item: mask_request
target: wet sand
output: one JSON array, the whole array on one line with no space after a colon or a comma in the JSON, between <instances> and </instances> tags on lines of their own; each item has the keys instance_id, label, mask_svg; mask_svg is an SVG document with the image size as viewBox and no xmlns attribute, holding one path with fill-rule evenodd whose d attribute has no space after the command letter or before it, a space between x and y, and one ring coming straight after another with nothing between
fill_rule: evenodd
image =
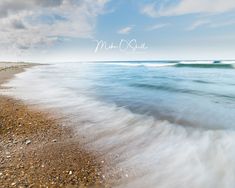
<instances>
[{"instance_id":1,"label":"wet sand","mask_svg":"<svg viewBox=\"0 0 235 188\"><path fill-rule=\"evenodd\" d=\"M25 68L28 68L32 66L31 64L23 63L4 63L0 62L0 85L2 84L11 78L12 78L13 75L21 72L24 71Z\"/></svg>"},{"instance_id":2,"label":"wet sand","mask_svg":"<svg viewBox=\"0 0 235 188\"><path fill-rule=\"evenodd\" d=\"M111 187L106 179L104 167L106 162L103 156L87 150L81 145L77 139L73 139L73 132L68 127L64 126L56 119L46 113L34 108L28 106L22 102L5 96L0 96L0 183L1 187L87 187ZM13 64L10 66L3 66L7 64L0 63L0 84L5 82L17 73L21 72L33 65L25 64Z\"/></svg>"}]
</instances>

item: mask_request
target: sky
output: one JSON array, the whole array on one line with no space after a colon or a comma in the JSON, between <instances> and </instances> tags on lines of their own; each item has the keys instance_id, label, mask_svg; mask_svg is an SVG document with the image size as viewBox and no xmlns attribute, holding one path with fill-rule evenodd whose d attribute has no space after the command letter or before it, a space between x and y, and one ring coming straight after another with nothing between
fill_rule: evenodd
<instances>
[{"instance_id":1,"label":"sky","mask_svg":"<svg viewBox=\"0 0 235 188\"><path fill-rule=\"evenodd\" d=\"M58 62L108 60L208 60L235 59L235 0L16 0L0 0L0 61L20 61L43 62Z\"/></svg>"}]
</instances>

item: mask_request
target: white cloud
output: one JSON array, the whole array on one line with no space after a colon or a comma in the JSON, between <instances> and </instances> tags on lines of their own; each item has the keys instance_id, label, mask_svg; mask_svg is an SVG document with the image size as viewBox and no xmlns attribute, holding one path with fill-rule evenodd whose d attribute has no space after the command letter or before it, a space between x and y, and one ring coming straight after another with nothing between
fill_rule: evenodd
<instances>
[{"instance_id":1,"label":"white cloud","mask_svg":"<svg viewBox=\"0 0 235 188\"><path fill-rule=\"evenodd\" d=\"M0 46L18 49L22 49L35 48L43 44L49 45L56 41L60 37L92 38L97 16L104 12L104 7L109 0L16 0L1 0L0 5Z\"/></svg>"},{"instance_id":2,"label":"white cloud","mask_svg":"<svg viewBox=\"0 0 235 188\"><path fill-rule=\"evenodd\" d=\"M162 24L156 24L147 28L146 30L151 31L163 28L169 26L169 24L168 23L164 23Z\"/></svg>"},{"instance_id":3,"label":"white cloud","mask_svg":"<svg viewBox=\"0 0 235 188\"><path fill-rule=\"evenodd\" d=\"M186 29L188 30L194 30L202 26L208 25L212 22L209 20L198 20L194 22L191 26Z\"/></svg>"},{"instance_id":4,"label":"white cloud","mask_svg":"<svg viewBox=\"0 0 235 188\"><path fill-rule=\"evenodd\" d=\"M215 28L223 27L233 25L235 25L235 21L233 20L221 21L221 20L219 21L215 20L211 20L205 19L207 20L198 20L192 23L187 29L187 30L192 31L190 30L194 30L201 27L212 28L212 29Z\"/></svg>"},{"instance_id":5,"label":"white cloud","mask_svg":"<svg viewBox=\"0 0 235 188\"><path fill-rule=\"evenodd\" d=\"M142 7L141 10L142 13L147 15L151 17L170 16L183 15L187 14L204 13L208 13L215 14L222 13L234 10L235 8L235 1L233 0L204 0L180 0L177 4L173 4L169 5L168 3L163 4L153 3L147 4Z\"/></svg>"},{"instance_id":6,"label":"white cloud","mask_svg":"<svg viewBox=\"0 0 235 188\"><path fill-rule=\"evenodd\" d=\"M121 28L118 32L118 34L128 34L133 30L133 26L126 26L128 27Z\"/></svg>"},{"instance_id":7,"label":"white cloud","mask_svg":"<svg viewBox=\"0 0 235 188\"><path fill-rule=\"evenodd\" d=\"M157 11L154 3L150 3L152 4L147 4L142 7L141 8L141 13L151 17L156 17L160 16Z\"/></svg>"},{"instance_id":8,"label":"white cloud","mask_svg":"<svg viewBox=\"0 0 235 188\"><path fill-rule=\"evenodd\" d=\"M0 17L6 17L9 15L15 14L24 10L28 10L40 7L42 8L51 7L55 7L60 6L63 2L63 0L26 0L16 0L18 1L12 0L1 0L0 5Z\"/></svg>"}]
</instances>

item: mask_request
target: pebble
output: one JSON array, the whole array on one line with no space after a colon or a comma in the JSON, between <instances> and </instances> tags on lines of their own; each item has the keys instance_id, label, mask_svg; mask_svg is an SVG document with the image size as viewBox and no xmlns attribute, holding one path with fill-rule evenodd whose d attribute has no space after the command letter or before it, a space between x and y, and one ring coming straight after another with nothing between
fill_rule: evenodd
<instances>
[{"instance_id":1,"label":"pebble","mask_svg":"<svg viewBox=\"0 0 235 188\"><path fill-rule=\"evenodd\" d=\"M6 148L0 152L2 155L0 161L0 187L16 187L20 188L33 187L68 187L76 182L77 185L81 184L84 187L88 187L96 181L97 183L104 184L105 182L103 178L107 178L100 172L100 163L106 163L107 161L96 159L98 160L93 159L93 155L87 154L85 151L83 157L83 150L72 142L73 144L67 146L72 148L71 149L66 146L67 142L63 143L63 140L58 136L63 136L64 132L58 128L54 129L54 121L45 120L40 114L28 114L24 108L16 113L13 105L8 108L14 111L6 112L11 114L3 114L3 118L6 118L3 125L6 137L4 141ZM41 146L41 141L45 141L46 147L39 151L35 150L32 151L32 146ZM0 116L2 116L3 111L1 111L2 103L0 98ZM15 127L10 127L8 131L7 127L15 123L17 122ZM62 145L54 144L52 142L62 142ZM65 136L69 135L72 139L73 136L66 132ZM65 163L61 162L68 159L70 161ZM20 116L21 121L17 121L18 120L17 116ZM95 172L98 172L100 176L98 178ZM4 142L0 139L0 146ZM85 168L80 169L84 163ZM33 126L27 126L30 122ZM71 165L70 170L66 168ZM38 121L39 126L36 126L35 127ZM76 158L79 154L79 160ZM3 109L7 109L4 105ZM11 121L7 122L9 118ZM47 173L49 177L45 176Z\"/></svg>"},{"instance_id":2,"label":"pebble","mask_svg":"<svg viewBox=\"0 0 235 188\"><path fill-rule=\"evenodd\" d=\"M31 140L26 140L25 143L27 145L31 144Z\"/></svg>"}]
</instances>

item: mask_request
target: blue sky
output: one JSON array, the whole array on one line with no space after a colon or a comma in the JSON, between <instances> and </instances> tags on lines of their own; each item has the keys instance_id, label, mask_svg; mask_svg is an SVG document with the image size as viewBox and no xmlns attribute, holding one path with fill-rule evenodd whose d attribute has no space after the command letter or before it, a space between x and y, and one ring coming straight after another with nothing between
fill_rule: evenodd
<instances>
[{"instance_id":1,"label":"blue sky","mask_svg":"<svg viewBox=\"0 0 235 188\"><path fill-rule=\"evenodd\" d=\"M39 0L24 1L4 0L0 2L0 48L2 52L0 56L0 60L33 61L72 61L95 60L152 60L203 59L235 59L235 0L229 0L138 0ZM109 49L111 45L119 47L121 41L125 40L124 46L134 40L139 49L134 49L129 46L124 50L119 48ZM103 45L95 52L97 45L102 41ZM144 43L146 48L140 48Z\"/></svg>"}]
</instances>

